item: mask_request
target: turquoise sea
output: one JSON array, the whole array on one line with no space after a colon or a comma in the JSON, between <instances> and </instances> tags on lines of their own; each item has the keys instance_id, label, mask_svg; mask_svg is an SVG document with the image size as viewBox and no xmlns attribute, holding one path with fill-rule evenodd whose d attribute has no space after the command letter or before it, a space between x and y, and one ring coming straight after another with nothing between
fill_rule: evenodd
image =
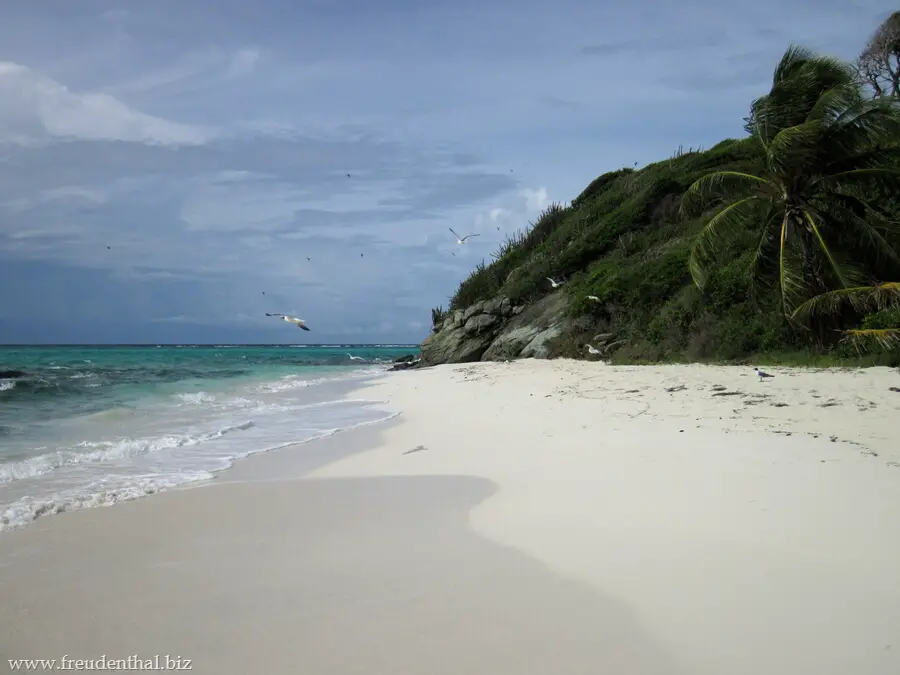
<instances>
[{"instance_id":1,"label":"turquoise sea","mask_svg":"<svg viewBox=\"0 0 900 675\"><path fill-rule=\"evenodd\" d=\"M395 357L419 353L418 345L285 345L263 346L227 345L136 346L0 346L0 371L21 370L25 376L0 378L0 531L27 524L40 516L78 508L112 504L187 482L206 479L247 455L323 436L391 416L369 400L340 400L363 380L383 372Z\"/></svg>"}]
</instances>

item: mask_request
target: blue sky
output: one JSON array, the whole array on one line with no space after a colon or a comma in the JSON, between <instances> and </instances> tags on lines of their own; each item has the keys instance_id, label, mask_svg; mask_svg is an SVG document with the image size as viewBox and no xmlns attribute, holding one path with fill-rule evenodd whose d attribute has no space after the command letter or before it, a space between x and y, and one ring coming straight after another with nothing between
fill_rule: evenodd
<instances>
[{"instance_id":1,"label":"blue sky","mask_svg":"<svg viewBox=\"0 0 900 675\"><path fill-rule=\"evenodd\" d=\"M428 332L431 307L443 304L476 263L489 257L503 236L525 226L550 201L569 201L600 173L667 157L680 145L709 147L725 137L739 136L750 101L765 90L773 66L791 41L849 59L896 4L888 1L762 0L754 4L694 0L621 3L520 0L257 0L154 0L150 2L43 0L2 3L0 14L0 342L404 342L421 340ZM314 331L305 334L264 316L264 311L298 313ZM459 247L448 229L483 234Z\"/></svg>"}]
</instances>

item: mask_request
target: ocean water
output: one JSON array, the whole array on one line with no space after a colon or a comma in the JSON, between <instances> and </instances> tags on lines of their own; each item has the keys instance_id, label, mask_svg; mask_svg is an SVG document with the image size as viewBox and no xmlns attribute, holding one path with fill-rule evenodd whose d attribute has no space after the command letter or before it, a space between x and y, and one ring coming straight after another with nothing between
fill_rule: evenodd
<instances>
[{"instance_id":1,"label":"ocean water","mask_svg":"<svg viewBox=\"0 0 900 675\"><path fill-rule=\"evenodd\" d=\"M240 457L328 435L340 430L389 418L390 414L369 400L338 401L364 380L383 372L394 357L418 353L418 346L389 345L337 346L184 346L0 347L0 370L25 370L27 377L0 379L0 531L28 524L39 517L68 510L112 504L185 483L208 479Z\"/></svg>"}]
</instances>

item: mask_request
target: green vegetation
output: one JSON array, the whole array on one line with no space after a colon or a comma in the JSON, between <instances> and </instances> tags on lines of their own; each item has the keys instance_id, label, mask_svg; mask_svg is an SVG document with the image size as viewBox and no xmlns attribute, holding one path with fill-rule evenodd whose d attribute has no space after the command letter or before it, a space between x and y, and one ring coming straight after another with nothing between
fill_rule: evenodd
<instances>
[{"instance_id":1,"label":"green vegetation","mask_svg":"<svg viewBox=\"0 0 900 675\"><path fill-rule=\"evenodd\" d=\"M568 205L552 204L529 229L509 238L486 265L483 261L460 285L450 302L450 312L502 294L516 304L532 302L553 291L546 278L568 278L569 313L580 332L560 339L556 352L580 356L586 335L611 331L625 343L612 357L617 362L702 360L835 364L841 363L900 364L900 94L891 59L878 61L870 54L900 53L900 12L878 29L855 67L796 47L788 49L775 71L771 91L753 102L746 122L747 138L725 140L707 151L689 150L639 170L621 169L600 176ZM432 318L445 316L439 307Z\"/></svg>"}]
</instances>

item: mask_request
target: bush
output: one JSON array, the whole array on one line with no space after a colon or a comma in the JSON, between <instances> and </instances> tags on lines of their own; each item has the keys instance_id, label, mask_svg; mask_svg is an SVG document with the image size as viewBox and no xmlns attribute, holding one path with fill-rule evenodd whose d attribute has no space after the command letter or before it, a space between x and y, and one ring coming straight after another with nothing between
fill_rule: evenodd
<instances>
[{"instance_id":1,"label":"bush","mask_svg":"<svg viewBox=\"0 0 900 675\"><path fill-rule=\"evenodd\" d=\"M693 240L705 223L705 218L683 219L680 214L681 195L698 178L714 169L758 173L761 163L758 146L747 139L728 139L705 151L679 149L671 158L649 165L640 170L622 169L601 175L568 205L552 203L529 228L507 239L493 255L490 265L482 261L460 285L450 302L450 310L463 309L479 301L506 294L516 304L535 301L553 291L546 277L568 279L564 291L570 297L569 314L584 326L557 339L559 353L575 356L583 353L583 342L597 332L614 332L628 343L613 354L613 362L745 360L752 354L763 362L793 353L792 358L844 358L845 347L837 345L837 330L796 332L784 318L775 296L752 286L748 272L756 242L750 234L735 238L721 254L722 264L712 273L703 293L693 285L687 265ZM882 312L867 317L863 327L900 327L900 315Z\"/></svg>"}]
</instances>

